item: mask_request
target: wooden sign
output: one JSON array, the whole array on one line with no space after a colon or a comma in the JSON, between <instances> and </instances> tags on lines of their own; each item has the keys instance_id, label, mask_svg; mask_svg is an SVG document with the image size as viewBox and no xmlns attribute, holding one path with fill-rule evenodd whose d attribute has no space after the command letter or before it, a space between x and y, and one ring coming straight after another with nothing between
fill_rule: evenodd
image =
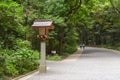
<instances>
[{"instance_id":1,"label":"wooden sign","mask_svg":"<svg viewBox=\"0 0 120 80\"><path fill-rule=\"evenodd\" d=\"M39 35L45 35L46 33L46 29L44 28L39 28Z\"/></svg>"}]
</instances>

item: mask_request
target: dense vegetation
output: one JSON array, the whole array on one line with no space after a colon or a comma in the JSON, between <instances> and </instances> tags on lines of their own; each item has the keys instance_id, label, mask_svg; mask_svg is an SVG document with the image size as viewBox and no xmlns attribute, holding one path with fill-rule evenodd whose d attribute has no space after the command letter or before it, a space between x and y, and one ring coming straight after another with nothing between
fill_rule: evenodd
<instances>
[{"instance_id":1,"label":"dense vegetation","mask_svg":"<svg viewBox=\"0 0 120 80\"><path fill-rule=\"evenodd\" d=\"M55 50L58 52L54 56L54 58L61 58L57 56L60 55L67 55L75 51L76 51L77 47L80 43L85 43L86 45L93 46L103 45L106 46L111 46L117 49L120 45L120 36L119 38L120 32L120 5L119 7L120 1L118 0L0 0L0 79L2 79L1 76L6 77L4 76L9 76L14 77L24 73L28 72L37 68L39 63L35 60L38 60L39 56L39 46L40 40L36 38L37 33L36 30L32 29L31 26L34 20L37 19L51 19L54 21L55 29L49 32L49 38L46 40L47 44L47 55L53 55L50 51Z\"/></svg>"}]
</instances>

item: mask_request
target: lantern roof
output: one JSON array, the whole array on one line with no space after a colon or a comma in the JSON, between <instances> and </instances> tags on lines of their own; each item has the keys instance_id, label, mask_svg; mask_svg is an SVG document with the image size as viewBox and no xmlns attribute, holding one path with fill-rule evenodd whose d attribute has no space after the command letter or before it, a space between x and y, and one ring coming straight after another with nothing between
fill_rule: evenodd
<instances>
[{"instance_id":1,"label":"lantern roof","mask_svg":"<svg viewBox=\"0 0 120 80\"><path fill-rule=\"evenodd\" d=\"M49 19L47 20L43 19L41 20L35 20L32 26L33 27L48 27L53 26L53 21Z\"/></svg>"}]
</instances>

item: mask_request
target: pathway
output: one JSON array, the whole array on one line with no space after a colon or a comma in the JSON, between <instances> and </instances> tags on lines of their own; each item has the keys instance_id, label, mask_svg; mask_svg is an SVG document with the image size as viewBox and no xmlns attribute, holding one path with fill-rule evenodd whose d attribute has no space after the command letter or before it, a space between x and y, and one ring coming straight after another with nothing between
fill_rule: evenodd
<instances>
[{"instance_id":1,"label":"pathway","mask_svg":"<svg viewBox=\"0 0 120 80\"><path fill-rule=\"evenodd\" d=\"M68 58L61 61L47 61L48 70L47 73L39 73L37 72L26 78L22 78L19 80L120 80L120 54L117 52L111 51L106 49L98 48L92 48L88 47L83 51L82 55L80 49L74 54L69 57Z\"/></svg>"}]
</instances>

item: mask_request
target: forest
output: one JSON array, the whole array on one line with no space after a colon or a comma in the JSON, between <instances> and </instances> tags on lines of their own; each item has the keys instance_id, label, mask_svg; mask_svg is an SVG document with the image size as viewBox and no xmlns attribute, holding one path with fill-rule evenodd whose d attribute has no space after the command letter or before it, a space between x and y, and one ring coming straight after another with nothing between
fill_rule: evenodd
<instances>
[{"instance_id":1,"label":"forest","mask_svg":"<svg viewBox=\"0 0 120 80\"><path fill-rule=\"evenodd\" d=\"M120 5L120 0L0 0L0 80L6 80L10 78L16 77L20 75L34 70L38 68L40 64L36 61L39 60L40 42L41 40L37 38L37 31L30 26L32 25L34 20L39 19L49 19L53 20L55 26L54 30L49 31L49 36L47 40L46 41L47 51L47 55L50 56L55 56L55 58L59 58L59 56L66 56L76 51L78 46L82 43L83 43L87 46L93 46L110 48L120 50ZM58 53L52 55L51 51L54 50Z\"/></svg>"}]
</instances>

